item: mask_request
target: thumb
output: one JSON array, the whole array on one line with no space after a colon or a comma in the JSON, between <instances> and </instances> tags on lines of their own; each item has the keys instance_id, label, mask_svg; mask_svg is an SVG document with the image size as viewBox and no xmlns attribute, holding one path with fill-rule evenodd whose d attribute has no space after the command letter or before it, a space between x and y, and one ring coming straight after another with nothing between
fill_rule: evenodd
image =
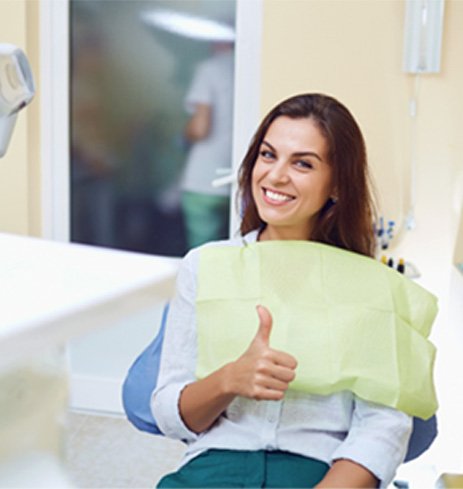
<instances>
[{"instance_id":1,"label":"thumb","mask_svg":"<svg viewBox=\"0 0 463 489\"><path fill-rule=\"evenodd\" d=\"M271 314L267 308L263 306L259 305L256 308L259 318L259 327L255 337L255 339L259 339L264 342L268 346L269 344L270 337L272 326L273 320Z\"/></svg>"}]
</instances>

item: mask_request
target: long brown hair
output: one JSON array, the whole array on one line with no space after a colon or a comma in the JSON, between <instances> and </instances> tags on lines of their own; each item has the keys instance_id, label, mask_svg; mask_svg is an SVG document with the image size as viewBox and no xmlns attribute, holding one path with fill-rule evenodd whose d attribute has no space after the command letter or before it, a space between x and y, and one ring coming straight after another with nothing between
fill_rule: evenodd
<instances>
[{"instance_id":1,"label":"long brown hair","mask_svg":"<svg viewBox=\"0 0 463 489\"><path fill-rule=\"evenodd\" d=\"M334 98L321 94L301 94L284 100L271 110L260 124L253 138L240 168L239 177L239 200L243 207L240 231L243 235L252 230L264 228L266 224L259 216L252 193L252 172L257 159L260 147L269 127L276 118L284 116L294 119L309 118L314 121L325 138L328 146L328 161L332 168L334 187L336 191L337 201L329 199L319 214L310 238L311 240L331 245L373 257L375 245L373 226L374 209L371 194L365 143L360 128L347 108Z\"/></svg>"}]
</instances>

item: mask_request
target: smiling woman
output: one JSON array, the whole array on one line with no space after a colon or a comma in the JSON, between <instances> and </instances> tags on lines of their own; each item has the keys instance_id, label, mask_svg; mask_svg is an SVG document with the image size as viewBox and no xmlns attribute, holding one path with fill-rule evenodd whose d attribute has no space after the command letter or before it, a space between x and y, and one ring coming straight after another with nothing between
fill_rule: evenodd
<instances>
[{"instance_id":1,"label":"smiling woman","mask_svg":"<svg viewBox=\"0 0 463 489\"><path fill-rule=\"evenodd\" d=\"M426 338L436 311L434 297L401 275L372 259L374 242L365 146L359 127L348 110L334 98L319 94L304 94L282 101L266 116L256 132L240 169L240 195L245 206L240 238L210 243L190 251L182 262L177 281L177 290L167 316L158 383L151 398L151 410L163 434L187 442L188 448L180 470L163 478L158 487L387 487L406 454L416 402L408 409L403 404L386 401L381 383L404 369L395 337L411 337L426 323L426 331L419 332L423 355L408 363L410 368L428 381L414 383L427 391L429 403L422 418L430 417L437 408L430 374L435 349ZM410 314L404 324L389 319L400 316L396 305L410 303L420 319L416 322ZM408 389L405 382L391 388L393 398L403 400ZM385 335L384 340L375 341L375 327ZM378 300L395 297L386 308ZM390 285L383 280L383 273L392 274ZM370 368L374 362L381 368L373 375ZM315 358L321 355L308 369L306 362ZM354 277L365 293L353 286ZM323 377L317 391L315 377ZM423 390L412 399L425 397ZM302 388L299 384L302 378L308 379ZM393 373L385 376L383 366ZM347 280L341 280L345 266Z\"/></svg>"},{"instance_id":2,"label":"smiling woman","mask_svg":"<svg viewBox=\"0 0 463 489\"><path fill-rule=\"evenodd\" d=\"M310 222L306 222L305 229L300 228L299 239L309 239L333 245L373 257L375 245L372 226L374 211L370 192L368 168L365 143L359 127L347 108L331 97L314 94L292 97L275 106L264 119L258 129L243 161L240 172L240 187L245 206L241 227L243 234L257 228L267 228L261 234L261 239L265 239L274 230L260 213L275 211L274 200L282 198L274 194L288 193L289 197L297 197L298 185L304 185L305 198L293 199L277 211L292 210L291 214L302 207L311 214ZM279 232L290 232L288 228L281 226ZM285 176L282 172L285 168L292 169ZM260 168L271 168L273 170L263 172ZM256 182L261 176L265 181Z\"/></svg>"}]
</instances>

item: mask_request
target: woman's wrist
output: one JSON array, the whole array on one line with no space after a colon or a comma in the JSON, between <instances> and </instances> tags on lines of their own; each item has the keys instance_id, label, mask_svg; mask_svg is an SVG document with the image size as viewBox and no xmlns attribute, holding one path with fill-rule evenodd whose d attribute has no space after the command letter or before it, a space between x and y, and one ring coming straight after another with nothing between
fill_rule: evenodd
<instances>
[{"instance_id":1,"label":"woman's wrist","mask_svg":"<svg viewBox=\"0 0 463 489\"><path fill-rule=\"evenodd\" d=\"M235 362L231 362L226 364L219 370L220 380L219 382L220 386L221 393L226 396L235 396L239 395L235 380L234 379L234 372Z\"/></svg>"},{"instance_id":2,"label":"woman's wrist","mask_svg":"<svg viewBox=\"0 0 463 489\"><path fill-rule=\"evenodd\" d=\"M232 383L230 380L231 376L227 364L208 376L202 379L187 385L183 390L180 396L179 402L180 414L186 426L195 433L199 433L211 427L212 425L233 400L235 396L231 387Z\"/></svg>"}]
</instances>

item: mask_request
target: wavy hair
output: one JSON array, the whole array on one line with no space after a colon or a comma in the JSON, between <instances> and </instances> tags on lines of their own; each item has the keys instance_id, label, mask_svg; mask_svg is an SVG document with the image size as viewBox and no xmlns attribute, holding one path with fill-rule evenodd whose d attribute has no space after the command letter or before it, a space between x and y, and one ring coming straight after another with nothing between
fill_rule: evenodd
<instances>
[{"instance_id":1,"label":"wavy hair","mask_svg":"<svg viewBox=\"0 0 463 489\"><path fill-rule=\"evenodd\" d=\"M331 96L320 94L301 94L284 100L272 109L262 121L256 132L240 167L239 176L238 200L243 206L240 230L243 235L252 230L265 228L266 224L259 216L252 192L252 172L257 159L260 147L268 129L274 120L283 115L292 119L307 118L313 120L325 138L328 146L328 163L332 166L333 181L337 196L337 201L329 199L319 213L309 240L324 243L372 257L376 248L373 228L374 208L371 192L371 181L369 176L365 144L360 128L347 108Z\"/></svg>"}]
</instances>

